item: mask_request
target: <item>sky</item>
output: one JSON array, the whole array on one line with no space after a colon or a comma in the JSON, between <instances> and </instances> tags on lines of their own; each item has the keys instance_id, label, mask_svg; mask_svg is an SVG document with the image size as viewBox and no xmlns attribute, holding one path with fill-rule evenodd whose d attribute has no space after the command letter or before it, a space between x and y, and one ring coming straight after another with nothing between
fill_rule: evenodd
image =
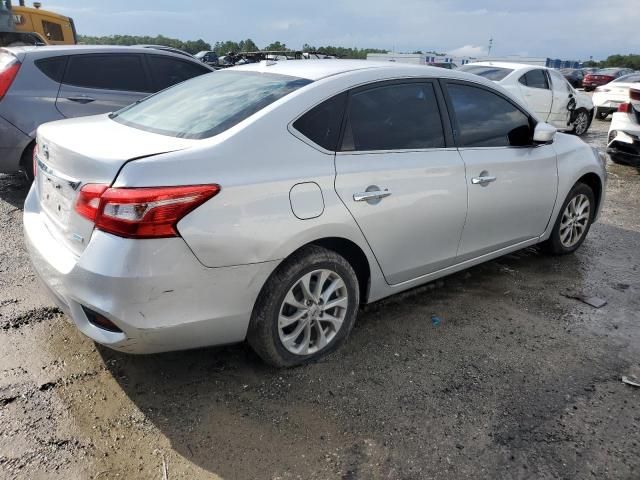
<instances>
[{"instance_id":1,"label":"sky","mask_svg":"<svg viewBox=\"0 0 640 480\"><path fill-rule=\"evenodd\" d=\"M237 0L233 2L212 0L42 0L43 7L72 17L80 34L101 36L117 34L152 35L160 34L185 40L202 39L212 44L219 40L239 40L250 38L262 47L274 41L281 41L291 48L301 48L304 43L316 46L334 45L347 47L376 48L399 52L434 50L460 56L486 56L490 37L493 41L492 56L517 55L582 60L606 58L610 54L640 53L640 0L341 0L335 3L303 0Z\"/></svg>"}]
</instances>

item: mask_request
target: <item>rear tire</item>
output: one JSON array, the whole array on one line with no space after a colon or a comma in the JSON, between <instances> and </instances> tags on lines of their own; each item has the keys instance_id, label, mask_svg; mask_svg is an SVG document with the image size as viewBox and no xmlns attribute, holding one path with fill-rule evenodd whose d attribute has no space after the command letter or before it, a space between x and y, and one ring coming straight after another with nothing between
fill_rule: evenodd
<instances>
[{"instance_id":1,"label":"rear tire","mask_svg":"<svg viewBox=\"0 0 640 480\"><path fill-rule=\"evenodd\" d=\"M556 255L563 255L572 253L578 249L584 241L588 233L594 217L596 210L595 196L592 190L588 185L581 183L576 183L567 196L563 204L549 239L543 243L543 247L550 253Z\"/></svg>"},{"instance_id":2,"label":"rear tire","mask_svg":"<svg viewBox=\"0 0 640 480\"><path fill-rule=\"evenodd\" d=\"M320 247L311 245L299 250L281 264L266 282L254 307L247 335L248 343L265 362L276 367L290 367L315 361L334 351L344 343L354 324L359 306L359 288L357 276L350 264L341 256L334 252Z\"/></svg>"}]
</instances>

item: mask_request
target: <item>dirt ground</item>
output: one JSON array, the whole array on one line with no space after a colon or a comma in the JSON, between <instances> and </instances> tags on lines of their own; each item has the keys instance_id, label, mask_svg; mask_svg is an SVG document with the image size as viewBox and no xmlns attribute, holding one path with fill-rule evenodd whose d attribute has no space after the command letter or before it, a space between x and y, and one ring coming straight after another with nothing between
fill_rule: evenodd
<instances>
[{"instance_id":1,"label":"dirt ground","mask_svg":"<svg viewBox=\"0 0 640 480\"><path fill-rule=\"evenodd\" d=\"M640 479L640 389L621 383L621 375L640 372L640 174L636 168L611 164L605 209L582 248L573 256L551 258L531 248L365 308L345 348L321 363L285 371L270 370L244 345L149 356L126 356L95 345L68 323L39 288L22 243L21 209L28 185L17 175L0 178L0 478L39 479L448 479L459 478L568 479ZM599 310L563 295L574 291L606 298L608 304ZM609 122L595 121L586 140L603 147ZM430 321L433 313L442 319L438 327Z\"/></svg>"}]
</instances>

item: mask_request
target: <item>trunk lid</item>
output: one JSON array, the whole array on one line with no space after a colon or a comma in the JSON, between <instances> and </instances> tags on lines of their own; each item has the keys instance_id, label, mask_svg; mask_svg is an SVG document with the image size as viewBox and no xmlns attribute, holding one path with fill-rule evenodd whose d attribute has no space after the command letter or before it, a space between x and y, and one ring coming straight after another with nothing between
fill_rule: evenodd
<instances>
[{"instance_id":1,"label":"trunk lid","mask_svg":"<svg viewBox=\"0 0 640 480\"><path fill-rule=\"evenodd\" d=\"M75 212L75 204L79 192L84 184L91 183L112 184L123 165L130 160L188 148L199 141L171 137L138 130L115 122L105 115L46 123L37 129L37 163L36 186L45 222L51 233L78 256L85 249L93 231L93 223Z\"/></svg>"}]
</instances>

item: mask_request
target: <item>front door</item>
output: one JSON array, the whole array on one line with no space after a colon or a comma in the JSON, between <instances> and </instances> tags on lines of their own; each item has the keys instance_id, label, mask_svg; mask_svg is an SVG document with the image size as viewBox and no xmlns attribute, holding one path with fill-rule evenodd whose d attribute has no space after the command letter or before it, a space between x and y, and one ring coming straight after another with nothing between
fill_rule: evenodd
<instances>
[{"instance_id":1,"label":"front door","mask_svg":"<svg viewBox=\"0 0 640 480\"><path fill-rule=\"evenodd\" d=\"M137 54L106 54L91 54L71 55L60 88L56 102L56 106L62 115L68 118L99 114L115 111L135 102L149 94L151 87L142 60L142 56Z\"/></svg>"},{"instance_id":2,"label":"front door","mask_svg":"<svg viewBox=\"0 0 640 480\"><path fill-rule=\"evenodd\" d=\"M505 97L487 89L460 82L447 82L447 89L451 110L454 115L454 127L457 144L466 166L469 208L458 254L458 262L463 261L538 237L544 232L550 219L556 198L558 181L555 152L552 145L532 145L533 120Z\"/></svg>"},{"instance_id":3,"label":"front door","mask_svg":"<svg viewBox=\"0 0 640 480\"><path fill-rule=\"evenodd\" d=\"M454 264L467 210L467 190L463 160L455 148L447 148L441 113L445 105L437 83L422 80L379 84L359 89L351 93L348 102L346 122L341 149L336 155L336 190L364 234L389 284L397 284Z\"/></svg>"}]
</instances>

